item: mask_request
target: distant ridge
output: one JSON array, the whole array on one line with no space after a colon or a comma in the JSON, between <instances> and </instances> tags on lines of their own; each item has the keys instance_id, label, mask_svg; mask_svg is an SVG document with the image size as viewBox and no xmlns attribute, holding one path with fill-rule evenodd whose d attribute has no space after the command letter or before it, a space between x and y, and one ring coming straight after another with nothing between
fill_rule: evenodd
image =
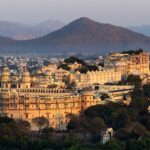
<instances>
[{"instance_id":1,"label":"distant ridge","mask_svg":"<svg viewBox=\"0 0 150 150\"><path fill-rule=\"evenodd\" d=\"M48 54L55 53L90 53L88 54L95 53L104 53L117 50L122 50L137 49L142 48L148 50L150 49L150 38L141 34L131 31L128 29L122 27L116 26L109 24L105 24L94 21L88 18L82 17L72 22L60 29L44 36L33 40L14 42L11 46L6 48L6 50L12 52L16 50L19 52L26 53L31 53L31 51L37 53L50 53Z\"/></svg>"},{"instance_id":2,"label":"distant ridge","mask_svg":"<svg viewBox=\"0 0 150 150\"><path fill-rule=\"evenodd\" d=\"M126 27L129 29L135 32L137 32L145 35L150 37L150 25L142 25L140 26L132 26Z\"/></svg>"},{"instance_id":3,"label":"distant ridge","mask_svg":"<svg viewBox=\"0 0 150 150\"><path fill-rule=\"evenodd\" d=\"M0 36L2 36L12 38L18 40L27 40L37 38L45 35L49 33L59 29L63 27L64 25L64 23L58 20L54 21L50 20L48 20L46 21L34 26L22 24L21 23L6 21L0 21Z\"/></svg>"}]
</instances>

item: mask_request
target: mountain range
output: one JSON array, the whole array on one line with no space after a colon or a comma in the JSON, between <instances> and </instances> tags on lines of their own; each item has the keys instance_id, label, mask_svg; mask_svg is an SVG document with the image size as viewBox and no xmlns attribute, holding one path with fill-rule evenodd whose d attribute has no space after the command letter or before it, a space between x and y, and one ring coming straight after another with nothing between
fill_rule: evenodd
<instances>
[{"instance_id":1,"label":"mountain range","mask_svg":"<svg viewBox=\"0 0 150 150\"><path fill-rule=\"evenodd\" d=\"M20 40L27 40L37 38L45 35L49 33L59 29L63 27L64 26L66 25L62 22L58 20L55 21L49 20L46 21L41 23L37 25L27 25L15 22L4 21L0 21L0 36L8 37L13 39Z\"/></svg>"},{"instance_id":2,"label":"mountain range","mask_svg":"<svg viewBox=\"0 0 150 150\"><path fill-rule=\"evenodd\" d=\"M1 36L0 41L0 52L14 53L14 52L23 54L25 53L52 54L56 54L60 53L64 54L69 53L88 53L86 54L96 53L103 54L112 51L126 50L143 48L144 49L149 50L150 48L150 38L142 34L137 33L125 28L119 26L115 26L110 24L106 24L97 22L88 18L83 17L76 20L63 27L62 28L48 34L39 38L24 41L18 41L8 38L3 39Z\"/></svg>"},{"instance_id":3,"label":"mountain range","mask_svg":"<svg viewBox=\"0 0 150 150\"><path fill-rule=\"evenodd\" d=\"M132 26L126 27L129 29L135 32L137 32L145 35L150 37L150 25L142 25L140 26Z\"/></svg>"}]
</instances>

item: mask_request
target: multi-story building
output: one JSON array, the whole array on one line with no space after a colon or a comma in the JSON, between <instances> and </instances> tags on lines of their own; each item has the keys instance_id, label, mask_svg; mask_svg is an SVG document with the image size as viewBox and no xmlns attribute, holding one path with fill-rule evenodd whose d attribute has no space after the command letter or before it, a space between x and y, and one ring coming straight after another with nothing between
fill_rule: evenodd
<instances>
[{"instance_id":1,"label":"multi-story building","mask_svg":"<svg viewBox=\"0 0 150 150\"><path fill-rule=\"evenodd\" d=\"M121 72L119 70L111 69L103 69L105 70L95 71L87 72L86 74L82 74L78 72L73 74L70 74L70 80L75 82L77 86L78 87L82 88L90 85L97 84L115 83L119 82L120 80L121 82Z\"/></svg>"},{"instance_id":2,"label":"multi-story building","mask_svg":"<svg viewBox=\"0 0 150 150\"><path fill-rule=\"evenodd\" d=\"M57 129L65 129L68 121L67 114L73 113L77 115L83 110L93 105L100 104L104 104L109 101L113 101L114 102L123 100L125 95L128 95L134 88L130 86L106 86L108 85L99 86L97 85L91 89L85 89L80 93L73 92L69 91L64 88L58 88L40 87L34 84L29 72L25 69L22 75L15 78L11 76L8 68L5 68L1 74L0 87L0 116L6 116L11 117L15 119L20 118L18 119L23 119L29 121L34 129L35 128L32 123L32 119L36 117L42 117L40 116L46 117L49 121L51 126ZM107 100L101 99L101 95L105 93L108 94ZM48 83L48 78L47 81Z\"/></svg>"},{"instance_id":3,"label":"multi-story building","mask_svg":"<svg viewBox=\"0 0 150 150\"><path fill-rule=\"evenodd\" d=\"M139 50L131 53L112 53L108 55L105 59L104 63L104 67L109 68L116 68L120 70L122 75L122 77L126 77L131 74L138 75L140 75L142 77L145 75L149 74L149 53L144 52Z\"/></svg>"}]
</instances>

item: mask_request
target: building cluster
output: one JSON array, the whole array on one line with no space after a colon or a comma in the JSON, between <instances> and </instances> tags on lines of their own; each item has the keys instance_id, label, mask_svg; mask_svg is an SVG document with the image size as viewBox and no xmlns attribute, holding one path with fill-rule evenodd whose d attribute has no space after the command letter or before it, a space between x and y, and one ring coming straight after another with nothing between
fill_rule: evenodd
<instances>
[{"instance_id":1,"label":"building cluster","mask_svg":"<svg viewBox=\"0 0 150 150\"><path fill-rule=\"evenodd\" d=\"M131 54L129 53L112 53L108 55L104 61L104 67L107 68L114 68L118 69L121 73L122 78L127 77L127 76L132 74L141 76L142 77L149 75L149 54L145 52L141 51L140 51L136 53L132 52Z\"/></svg>"},{"instance_id":2,"label":"building cluster","mask_svg":"<svg viewBox=\"0 0 150 150\"><path fill-rule=\"evenodd\" d=\"M78 115L83 110L91 106L99 104L105 104L111 101L114 102L122 102L127 105L130 103L131 99L130 94L134 88L133 86L121 85L116 85L119 81L131 74L139 75L144 78L148 79L149 75L149 56L146 52L141 52L137 54L127 54L117 53L108 55L104 60L104 67L96 71L89 71L86 73L80 73L77 69L83 65L77 63L69 64L70 70L65 70L61 68L58 68L57 63L45 66L41 65L32 73L27 70L28 66L21 66L18 74L13 74L8 67L4 67L1 73L0 80L0 116L6 116L11 117L16 119L18 118L26 120L30 122L33 128L35 128L32 123L32 119L34 118L43 116L49 119L50 124L53 128L64 130L68 121L67 114L74 114ZM76 87L70 89L66 86L68 82L71 83L74 82ZM65 82L66 78L69 81Z\"/></svg>"},{"instance_id":3,"label":"building cluster","mask_svg":"<svg viewBox=\"0 0 150 150\"><path fill-rule=\"evenodd\" d=\"M104 70L94 71L90 71L92 72L88 71L86 74L82 74L79 72L72 74L70 74L70 80L76 83L77 87L80 87L81 88L95 84L99 84L114 83L119 83L117 82L121 81L121 72L117 70L113 69L102 69Z\"/></svg>"}]
</instances>

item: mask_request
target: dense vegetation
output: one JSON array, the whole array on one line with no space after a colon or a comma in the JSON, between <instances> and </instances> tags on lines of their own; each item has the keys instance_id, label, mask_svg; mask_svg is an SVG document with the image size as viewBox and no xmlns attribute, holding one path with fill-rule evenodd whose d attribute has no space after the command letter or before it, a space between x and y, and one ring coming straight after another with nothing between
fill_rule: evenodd
<instances>
[{"instance_id":1,"label":"dense vegetation","mask_svg":"<svg viewBox=\"0 0 150 150\"><path fill-rule=\"evenodd\" d=\"M131 96L132 96L132 101L129 107L124 104L120 103L109 103L106 105L98 105L90 107L83 112L82 112L80 116L76 116L72 115L69 116L71 119L67 126L68 130L71 131L78 131L83 133L87 133L87 132L91 135L92 135L90 140L95 143L99 142L100 138L97 136L101 134L99 133L107 128L113 128L115 132L114 137L114 139L107 143L108 144L103 145L101 149L106 149L104 148L109 146L108 145L112 148L109 149L131 150L129 149L140 150L149 150L150 142L150 114L148 110L148 108L150 105L150 84L142 85L140 78L137 76L130 75L126 80L126 84L134 85L136 87L135 88Z\"/></svg>"},{"instance_id":2,"label":"dense vegetation","mask_svg":"<svg viewBox=\"0 0 150 150\"><path fill-rule=\"evenodd\" d=\"M139 49L137 50L131 50L121 52L124 54L128 54L132 55L133 54L138 55L143 52L143 49Z\"/></svg>"},{"instance_id":3,"label":"dense vegetation","mask_svg":"<svg viewBox=\"0 0 150 150\"><path fill-rule=\"evenodd\" d=\"M77 63L83 65L75 70L75 71L79 71L81 73L87 73L89 71L97 71L98 69L99 68L95 65L89 65L83 60L73 56L69 57L65 59L63 64L60 64L59 68L61 68L65 70L70 70L69 64Z\"/></svg>"}]
</instances>

